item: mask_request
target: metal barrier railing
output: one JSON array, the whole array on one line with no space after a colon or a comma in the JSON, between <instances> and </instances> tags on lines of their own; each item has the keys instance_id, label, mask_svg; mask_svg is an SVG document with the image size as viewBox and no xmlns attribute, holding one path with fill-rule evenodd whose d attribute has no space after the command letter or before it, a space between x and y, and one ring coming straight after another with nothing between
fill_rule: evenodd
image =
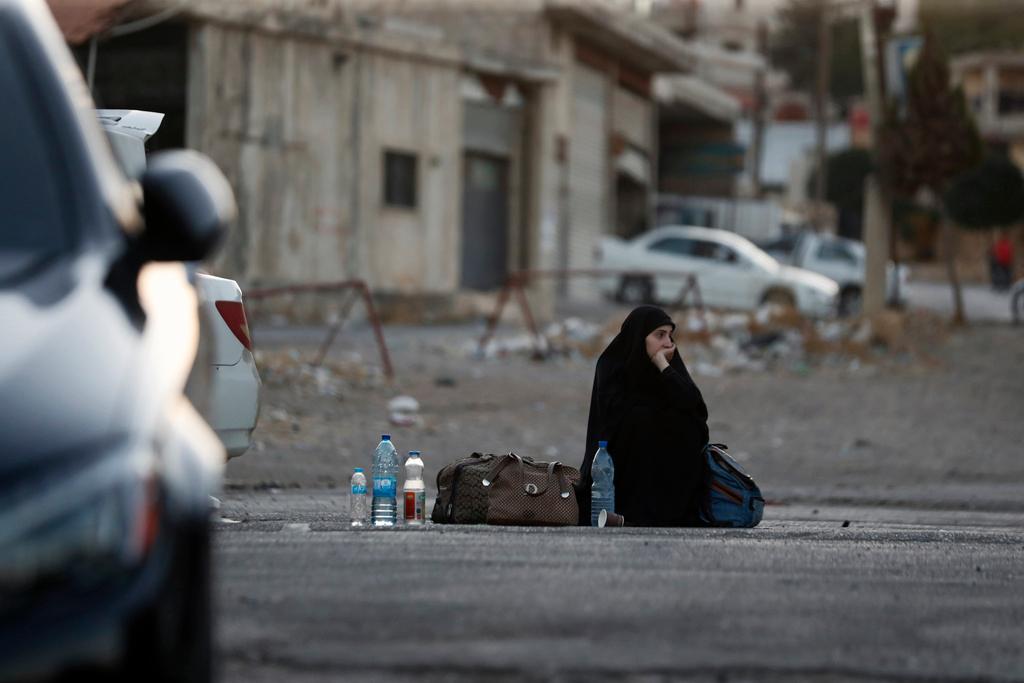
<instances>
[{"instance_id":1,"label":"metal barrier railing","mask_svg":"<svg viewBox=\"0 0 1024 683\"><path fill-rule=\"evenodd\" d=\"M535 342L535 355L543 355L543 345L525 290L532 281L545 278L552 279L568 279L574 277L587 277L594 278L613 277L620 278L624 281L628 278L640 279L653 285L655 277L678 279L684 280L676 299L669 305L682 309L687 307L687 300L692 296L694 305L704 323L704 305L697 278L694 274L674 271L615 270L605 269L531 269L512 272L508 275L498 296L494 313L489 317L487 326L478 343L478 352L482 354L488 341L493 337L502 314L512 292L514 292L524 319Z\"/></svg>"},{"instance_id":2,"label":"metal barrier railing","mask_svg":"<svg viewBox=\"0 0 1024 683\"><path fill-rule=\"evenodd\" d=\"M332 326L320 347L313 365L320 366L324 360L329 349L345 322L357 297L362 299L371 325L373 329L384 372L388 379L392 379L394 375L393 368L383 333L382 326L371 294L365 280L353 279L338 282L312 283L253 289L245 292L245 298L251 300L260 300L274 297L304 293L343 292L340 317Z\"/></svg>"}]
</instances>

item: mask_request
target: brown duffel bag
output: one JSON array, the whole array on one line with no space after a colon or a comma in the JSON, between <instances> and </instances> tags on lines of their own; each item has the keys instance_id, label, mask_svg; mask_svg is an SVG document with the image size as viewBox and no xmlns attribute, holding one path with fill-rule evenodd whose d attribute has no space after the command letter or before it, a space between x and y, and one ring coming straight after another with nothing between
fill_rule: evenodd
<instances>
[{"instance_id":1,"label":"brown duffel bag","mask_svg":"<svg viewBox=\"0 0 1024 683\"><path fill-rule=\"evenodd\" d=\"M438 494L433 507L431 518L434 523L467 524L483 524L487 522L488 506L488 491L482 484L482 480L491 472L496 456L474 452L471 456L447 465L440 470L437 476Z\"/></svg>"},{"instance_id":2,"label":"brown duffel bag","mask_svg":"<svg viewBox=\"0 0 1024 683\"><path fill-rule=\"evenodd\" d=\"M487 491L488 504L486 520L488 524L501 525L554 526L569 526L578 524L578 507L574 487L579 482L580 474L577 469L557 462L539 462L511 453L495 457L491 473L481 482Z\"/></svg>"}]
</instances>

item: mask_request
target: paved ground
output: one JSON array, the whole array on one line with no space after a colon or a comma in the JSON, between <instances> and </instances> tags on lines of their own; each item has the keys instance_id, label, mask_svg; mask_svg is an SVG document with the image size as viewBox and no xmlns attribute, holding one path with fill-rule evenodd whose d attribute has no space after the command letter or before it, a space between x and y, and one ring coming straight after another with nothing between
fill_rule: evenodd
<instances>
[{"instance_id":1,"label":"paved ground","mask_svg":"<svg viewBox=\"0 0 1024 683\"><path fill-rule=\"evenodd\" d=\"M1024 680L1024 515L934 511L924 515L941 524L922 525L920 510L769 506L764 524L753 530L553 529L434 527L422 530L352 531L337 510L337 492L283 493L225 500L223 513L245 521L221 524L217 535L224 681L269 681L401 680L664 681L981 681Z\"/></svg>"},{"instance_id":2,"label":"paved ground","mask_svg":"<svg viewBox=\"0 0 1024 683\"><path fill-rule=\"evenodd\" d=\"M1019 329L993 323L937 337L914 353L888 354L860 364L821 362L697 378L711 411L710 430L755 474L770 502L763 525L753 530L643 530L432 528L423 530L353 531L347 526L345 484L353 466L365 465L381 431L392 432L401 450L423 449L430 481L441 464L474 450L507 450L575 463L580 460L594 360L577 355L536 363L522 354L479 362L462 347L481 330L475 325L387 330L398 375L394 384L377 380L371 336L358 324L337 341L324 372L304 366L324 334L323 328L254 329L258 347L265 351L263 408L255 449L230 463L216 539L220 628L225 681L602 681L1024 681L1024 419L1024 340ZM388 421L387 402L403 392L420 399L422 425L398 427Z\"/></svg>"},{"instance_id":3,"label":"paved ground","mask_svg":"<svg viewBox=\"0 0 1024 683\"><path fill-rule=\"evenodd\" d=\"M965 315L970 322L1011 322L1010 300L1008 291L996 292L986 285L966 284L962 288ZM951 315L953 309L951 288L948 283L924 282L908 282L906 289L906 297L910 306L924 308L945 314Z\"/></svg>"}]
</instances>

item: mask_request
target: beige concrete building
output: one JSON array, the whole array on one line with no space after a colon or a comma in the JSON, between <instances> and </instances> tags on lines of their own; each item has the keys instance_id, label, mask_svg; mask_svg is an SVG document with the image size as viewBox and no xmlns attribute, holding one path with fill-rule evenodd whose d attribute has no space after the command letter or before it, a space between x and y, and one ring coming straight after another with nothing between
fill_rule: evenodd
<instances>
[{"instance_id":1,"label":"beige concrete building","mask_svg":"<svg viewBox=\"0 0 1024 683\"><path fill-rule=\"evenodd\" d=\"M459 293L497 290L508 271L526 268L586 268L601 235L630 235L649 225L658 146L653 74L686 72L694 61L684 42L640 17L595 3L450 1L208 0L142 0L131 5L126 21L156 17L161 20L135 32L101 41L96 54L96 87L101 106L161 110L169 115L156 146L188 145L209 154L225 170L238 195L241 215L216 267L248 287L363 277L376 293L453 302ZM559 291L575 297L595 296L589 284L573 282Z\"/></svg>"},{"instance_id":2,"label":"beige concrete building","mask_svg":"<svg viewBox=\"0 0 1024 683\"><path fill-rule=\"evenodd\" d=\"M981 136L991 146L1005 149L1010 157L1019 167L1024 168L1024 52L978 52L958 56L950 62L953 81L962 86L966 99L974 114Z\"/></svg>"},{"instance_id":3,"label":"beige concrete building","mask_svg":"<svg viewBox=\"0 0 1024 683\"><path fill-rule=\"evenodd\" d=\"M497 88L513 86L522 97L520 155L508 157L522 169L517 190L509 230L511 265L518 268L575 269L590 268L598 240L607 234L630 236L650 227L658 150L657 115L652 83L655 73L687 72L695 62L687 45L666 31L629 11L616 12L613 6L595 2L557 2L528 0L512 3L483 0L424 0L417 2L375 2L365 5L369 12L439 27L463 52L467 69ZM464 104L464 136L467 160L482 127L478 102ZM588 280L570 280L557 290L575 298L592 298L597 292ZM463 286L472 285L473 256L463 251ZM463 215L463 239L473 232L473 223L468 209Z\"/></svg>"}]
</instances>

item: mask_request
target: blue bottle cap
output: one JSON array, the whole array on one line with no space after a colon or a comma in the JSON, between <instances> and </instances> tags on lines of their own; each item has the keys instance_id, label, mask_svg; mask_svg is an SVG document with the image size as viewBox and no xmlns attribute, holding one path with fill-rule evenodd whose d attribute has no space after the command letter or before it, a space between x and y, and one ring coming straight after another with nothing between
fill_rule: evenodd
<instances>
[{"instance_id":1,"label":"blue bottle cap","mask_svg":"<svg viewBox=\"0 0 1024 683\"><path fill-rule=\"evenodd\" d=\"M422 453L421 452L417 450L412 450L408 452L410 457L418 456Z\"/></svg>"},{"instance_id":2,"label":"blue bottle cap","mask_svg":"<svg viewBox=\"0 0 1024 683\"><path fill-rule=\"evenodd\" d=\"M606 448L608 444L608 442L606 441L599 441L598 444L599 448Z\"/></svg>"},{"instance_id":3,"label":"blue bottle cap","mask_svg":"<svg viewBox=\"0 0 1024 683\"><path fill-rule=\"evenodd\" d=\"M355 467L357 468L354 468L354 472L359 473L363 472L363 468L359 467Z\"/></svg>"},{"instance_id":4,"label":"blue bottle cap","mask_svg":"<svg viewBox=\"0 0 1024 683\"><path fill-rule=\"evenodd\" d=\"M383 441L389 441L391 438L389 434L382 434L381 439Z\"/></svg>"}]
</instances>

